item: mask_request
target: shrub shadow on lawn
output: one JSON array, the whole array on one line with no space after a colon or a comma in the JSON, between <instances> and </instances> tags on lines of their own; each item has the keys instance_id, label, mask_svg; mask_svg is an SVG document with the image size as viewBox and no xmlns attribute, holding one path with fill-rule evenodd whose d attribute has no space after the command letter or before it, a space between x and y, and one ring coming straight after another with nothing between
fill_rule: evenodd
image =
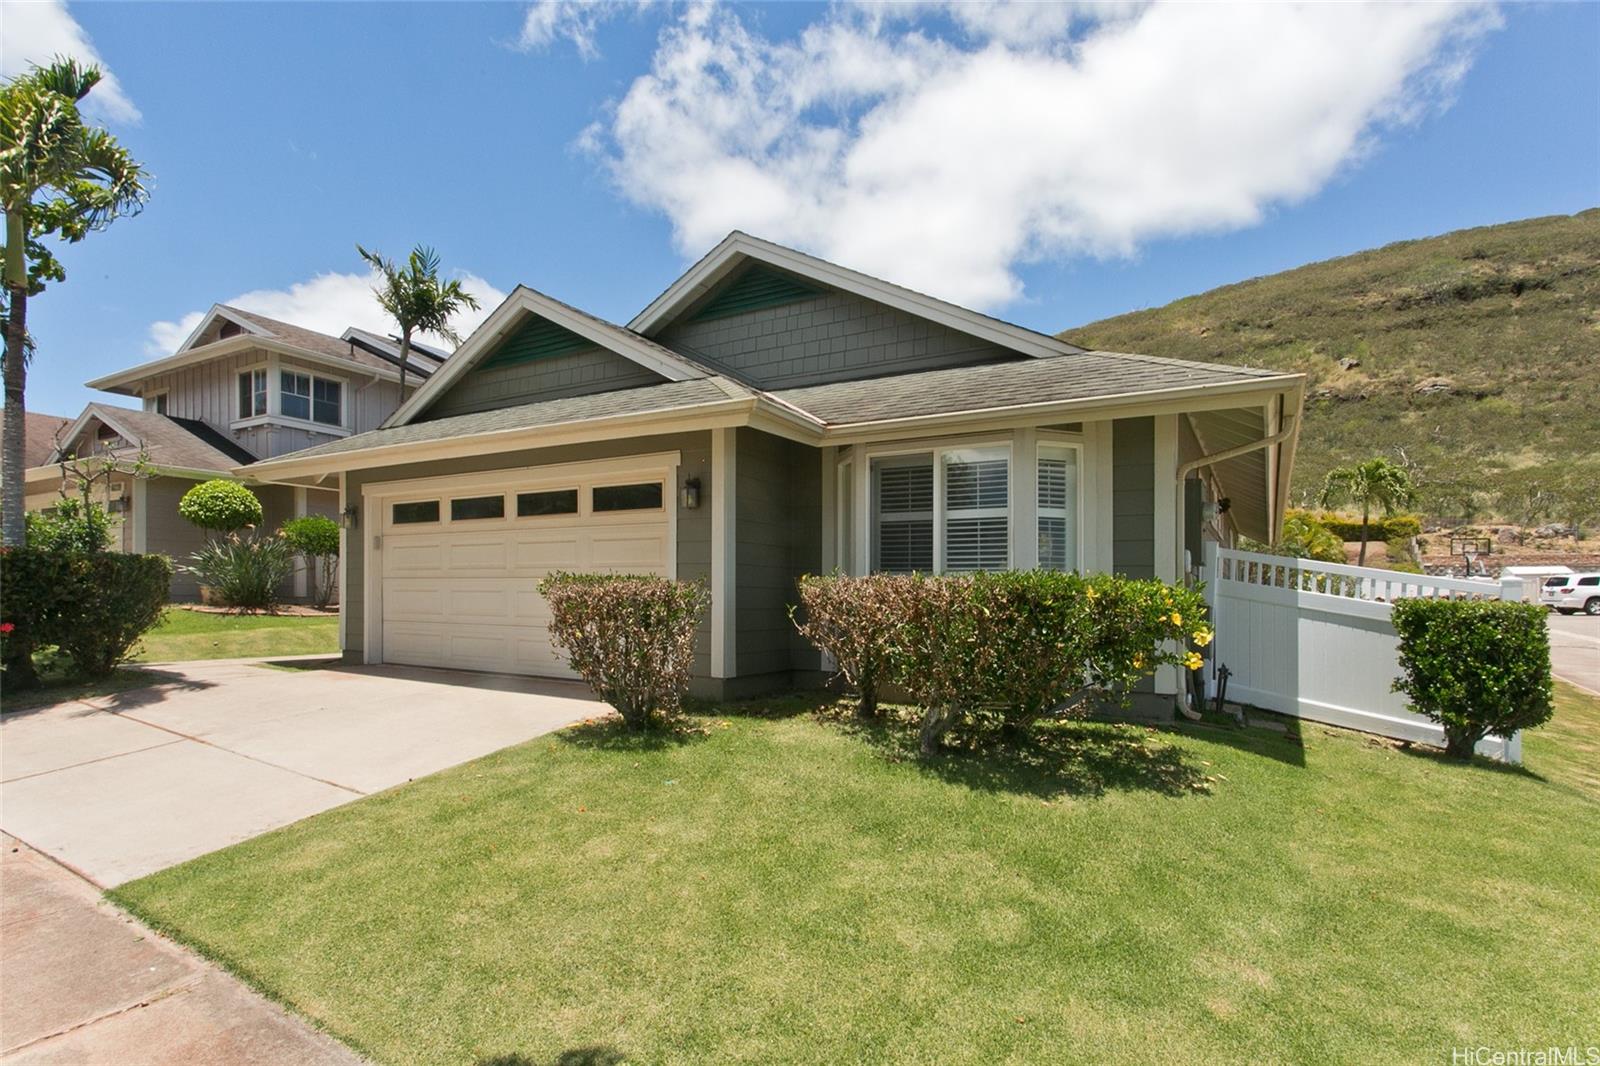
<instances>
[{"instance_id":1,"label":"shrub shadow on lawn","mask_svg":"<svg viewBox=\"0 0 1600 1066\"><path fill-rule=\"evenodd\" d=\"M1137 726L1082 722L1046 722L1023 734L992 732L958 735L956 740L969 746L947 748L929 759L919 758L916 733L909 723L893 719L864 721L858 718L846 720L845 728L878 750L888 761L912 764L951 783L978 790L1016 793L1048 800L1063 796L1096 798L1109 792L1142 790L1173 797L1210 793L1212 782L1201 766L1179 747L1170 743L1156 730Z\"/></svg>"},{"instance_id":2,"label":"shrub shadow on lawn","mask_svg":"<svg viewBox=\"0 0 1600 1066\"><path fill-rule=\"evenodd\" d=\"M477 1066L616 1066L626 1060L626 1054L609 1046L596 1045L568 1049L547 1060L538 1060L520 1053L511 1053L489 1056L477 1060Z\"/></svg>"},{"instance_id":3,"label":"shrub shadow on lawn","mask_svg":"<svg viewBox=\"0 0 1600 1066\"><path fill-rule=\"evenodd\" d=\"M618 715L608 715L604 717L588 719L558 731L553 737L574 747L596 750L639 753L665 750L699 742L709 735L710 729L702 720L683 716L670 723L645 730L629 730Z\"/></svg>"}]
</instances>

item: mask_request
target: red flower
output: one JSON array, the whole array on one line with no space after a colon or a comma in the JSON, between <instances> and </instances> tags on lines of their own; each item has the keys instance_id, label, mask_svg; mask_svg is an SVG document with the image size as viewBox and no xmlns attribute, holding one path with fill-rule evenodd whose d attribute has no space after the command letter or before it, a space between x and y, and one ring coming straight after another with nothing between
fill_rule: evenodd
<instances>
[{"instance_id":1,"label":"red flower","mask_svg":"<svg viewBox=\"0 0 1600 1066\"><path fill-rule=\"evenodd\" d=\"M6 622L4 623L0 623L0 635L8 635L14 631L15 627L13 623Z\"/></svg>"}]
</instances>

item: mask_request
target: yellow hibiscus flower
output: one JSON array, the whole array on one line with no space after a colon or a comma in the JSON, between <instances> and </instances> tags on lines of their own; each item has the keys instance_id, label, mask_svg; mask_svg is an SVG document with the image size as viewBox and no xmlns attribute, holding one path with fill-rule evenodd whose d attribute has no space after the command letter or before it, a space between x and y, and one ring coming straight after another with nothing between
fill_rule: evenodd
<instances>
[{"instance_id":1,"label":"yellow hibiscus flower","mask_svg":"<svg viewBox=\"0 0 1600 1066\"><path fill-rule=\"evenodd\" d=\"M1170 617L1174 626L1182 626L1183 622L1181 613L1173 612Z\"/></svg>"},{"instance_id":2,"label":"yellow hibiscus flower","mask_svg":"<svg viewBox=\"0 0 1600 1066\"><path fill-rule=\"evenodd\" d=\"M1200 647L1205 647L1211 642L1214 636L1213 630L1205 629L1196 631L1193 635L1193 641Z\"/></svg>"},{"instance_id":3,"label":"yellow hibiscus flower","mask_svg":"<svg viewBox=\"0 0 1600 1066\"><path fill-rule=\"evenodd\" d=\"M1196 652L1191 651L1185 657L1183 662L1186 667L1191 670L1197 670L1202 668L1203 664L1203 658Z\"/></svg>"}]
</instances>

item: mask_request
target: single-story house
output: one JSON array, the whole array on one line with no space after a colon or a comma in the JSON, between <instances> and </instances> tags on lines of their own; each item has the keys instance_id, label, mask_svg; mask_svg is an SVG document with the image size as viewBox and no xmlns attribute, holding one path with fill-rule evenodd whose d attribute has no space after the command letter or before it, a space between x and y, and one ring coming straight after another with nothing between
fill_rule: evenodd
<instances>
[{"instance_id":1,"label":"single-story house","mask_svg":"<svg viewBox=\"0 0 1600 1066\"><path fill-rule=\"evenodd\" d=\"M1087 349L735 231L623 326L520 286L382 427L239 468L241 476L338 492L346 525L341 644L349 660L561 676L568 670L547 639L547 610L534 586L550 570L645 572L707 582L713 604L698 641L695 691L720 698L784 686L814 677L821 663L787 618L803 572L946 572L1047 566L1177 580L1203 557L1203 540L1275 539L1282 518L1304 395L1303 375ZM1157 692L1176 692L1176 672L1156 678Z\"/></svg>"}]
</instances>

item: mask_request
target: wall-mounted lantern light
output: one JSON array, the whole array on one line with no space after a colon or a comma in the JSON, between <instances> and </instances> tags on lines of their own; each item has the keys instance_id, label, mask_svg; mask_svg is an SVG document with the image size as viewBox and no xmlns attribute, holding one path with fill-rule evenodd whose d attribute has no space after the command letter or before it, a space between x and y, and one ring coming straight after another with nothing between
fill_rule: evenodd
<instances>
[{"instance_id":1,"label":"wall-mounted lantern light","mask_svg":"<svg viewBox=\"0 0 1600 1066\"><path fill-rule=\"evenodd\" d=\"M701 484L697 477L691 477L685 481L681 489L680 500L682 508L686 510L693 510L699 508Z\"/></svg>"},{"instance_id":2,"label":"wall-mounted lantern light","mask_svg":"<svg viewBox=\"0 0 1600 1066\"><path fill-rule=\"evenodd\" d=\"M353 530L357 528L358 522L358 509L356 505L352 504L347 504L340 513L340 521L343 528L347 530Z\"/></svg>"}]
</instances>

